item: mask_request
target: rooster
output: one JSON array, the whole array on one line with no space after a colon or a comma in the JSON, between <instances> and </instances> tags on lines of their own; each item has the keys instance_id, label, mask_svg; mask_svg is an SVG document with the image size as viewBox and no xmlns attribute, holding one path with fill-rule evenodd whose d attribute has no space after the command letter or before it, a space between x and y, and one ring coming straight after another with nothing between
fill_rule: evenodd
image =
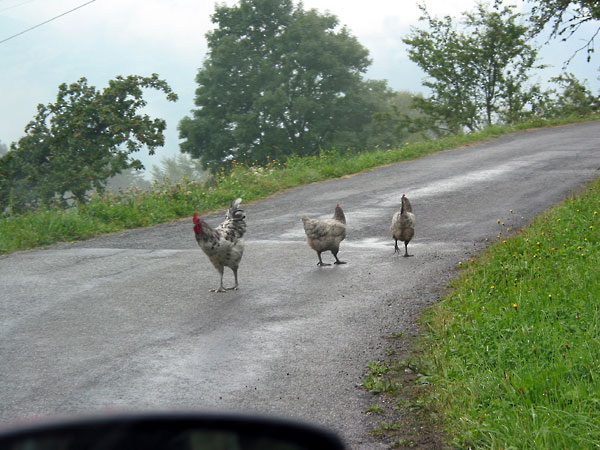
<instances>
[{"instance_id":1,"label":"rooster","mask_svg":"<svg viewBox=\"0 0 600 450\"><path fill-rule=\"evenodd\" d=\"M395 240L395 253L399 253L398 240L403 241L405 246L405 252L404 257L413 256L408 254L407 247L414 235L415 231L415 216L412 212L412 207L407 197L403 193L401 201L401 209L393 215L392 222L390 229L392 236Z\"/></svg>"},{"instance_id":2,"label":"rooster","mask_svg":"<svg viewBox=\"0 0 600 450\"><path fill-rule=\"evenodd\" d=\"M309 219L306 215L302 216L303 225L309 246L316 251L319 259L318 266L327 266L331 264L322 263L321 253L325 251L331 251L335 259L335 264L345 264L345 262L339 260L337 256L341 241L344 240L346 233L346 223L345 216L341 207L337 204L333 217L329 219L319 220L321 219Z\"/></svg>"},{"instance_id":3,"label":"rooster","mask_svg":"<svg viewBox=\"0 0 600 450\"><path fill-rule=\"evenodd\" d=\"M244 250L244 242L242 238L246 232L245 214L243 210L239 208L241 201L241 197L233 200L227 212L224 222L214 229L204 222L198 219L198 215L194 213L193 220L195 237L198 244L209 258L211 262L220 274L220 284L218 289L211 289L210 292L224 292L238 289L238 276L237 272ZM234 274L235 284L232 288L224 288L223 283L224 266L231 268Z\"/></svg>"}]
</instances>

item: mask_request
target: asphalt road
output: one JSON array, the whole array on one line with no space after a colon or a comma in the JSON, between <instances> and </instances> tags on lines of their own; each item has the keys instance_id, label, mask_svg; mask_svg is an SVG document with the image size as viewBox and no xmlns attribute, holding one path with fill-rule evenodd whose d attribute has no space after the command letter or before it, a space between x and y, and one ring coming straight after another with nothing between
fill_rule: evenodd
<instances>
[{"instance_id":1,"label":"asphalt road","mask_svg":"<svg viewBox=\"0 0 600 450\"><path fill-rule=\"evenodd\" d=\"M194 240L191 220L0 257L0 421L7 422L38 415L75 414L111 410L191 408L207 410L255 412L291 416L336 429L353 449L377 449L381 446L367 434L376 419L363 413L376 399L356 386L364 375L366 362L383 357L390 332L415 333L414 321L425 306L436 300L460 261L479 251L499 233L498 217L515 229L600 174L600 121L555 128L523 132L409 162L395 164L347 178L297 188L245 207L247 218L246 251L240 269L240 291L221 294L207 292L218 285L218 275ZM344 208L349 230L338 256L349 264L318 268L316 254L306 245L300 215L330 217L337 202ZM394 257L389 225L404 193L411 200L417 220L416 239L408 246L413 258ZM206 222L217 226L225 212L206 217ZM225 284L232 285L231 272L226 269ZM324 254L324 261L331 262L331 254Z\"/></svg>"}]
</instances>

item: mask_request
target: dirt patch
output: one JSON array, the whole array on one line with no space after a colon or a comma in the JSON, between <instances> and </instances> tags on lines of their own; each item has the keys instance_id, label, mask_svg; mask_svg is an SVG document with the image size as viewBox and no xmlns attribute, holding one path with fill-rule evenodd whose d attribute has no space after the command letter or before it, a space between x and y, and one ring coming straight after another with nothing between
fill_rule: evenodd
<instances>
[{"instance_id":1,"label":"dirt patch","mask_svg":"<svg viewBox=\"0 0 600 450\"><path fill-rule=\"evenodd\" d=\"M420 351L415 346L418 335L404 335L389 337L389 346L386 352L389 356L386 360L370 363L368 367L361 387L374 393L373 404L367 413L375 417L377 425L369 433L391 449L441 450L451 448L448 443L450 438L442 429L441 420L438 414L429 407L423 399L429 388L428 379L423 367L419 367Z\"/></svg>"}]
</instances>

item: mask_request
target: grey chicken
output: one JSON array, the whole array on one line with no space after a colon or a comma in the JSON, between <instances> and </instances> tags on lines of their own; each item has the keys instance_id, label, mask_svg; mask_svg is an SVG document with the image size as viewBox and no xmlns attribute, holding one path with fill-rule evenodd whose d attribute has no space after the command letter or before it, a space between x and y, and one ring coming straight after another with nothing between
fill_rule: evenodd
<instances>
[{"instance_id":1,"label":"grey chicken","mask_svg":"<svg viewBox=\"0 0 600 450\"><path fill-rule=\"evenodd\" d=\"M246 230L245 215L244 211L240 209L241 197L233 200L227 212L224 222L214 229L204 222L198 219L198 215L194 213L193 220L195 237L197 242L219 273L220 275L220 284L218 288L209 290L212 292L224 292L238 289L238 269L244 250L244 244L243 237ZM224 267L229 267L233 272L235 281L235 285L231 288L224 288L223 283L223 279Z\"/></svg>"},{"instance_id":2,"label":"grey chicken","mask_svg":"<svg viewBox=\"0 0 600 450\"><path fill-rule=\"evenodd\" d=\"M317 265L322 266L326 266L331 265L322 262L321 253L325 251L331 251L335 259L335 264L346 264L338 259L339 245L346 235L346 220L342 208L337 204L333 217L329 219L311 219L304 215L302 217L303 224L308 243L311 248L317 252L319 261Z\"/></svg>"},{"instance_id":3,"label":"grey chicken","mask_svg":"<svg viewBox=\"0 0 600 450\"><path fill-rule=\"evenodd\" d=\"M410 202L403 193L401 201L401 209L393 215L392 222L390 229L392 236L395 240L395 253L399 253L398 240L403 241L405 246L405 257L412 256L408 254L407 246L413 237L415 232L415 216L412 212L412 208Z\"/></svg>"}]
</instances>

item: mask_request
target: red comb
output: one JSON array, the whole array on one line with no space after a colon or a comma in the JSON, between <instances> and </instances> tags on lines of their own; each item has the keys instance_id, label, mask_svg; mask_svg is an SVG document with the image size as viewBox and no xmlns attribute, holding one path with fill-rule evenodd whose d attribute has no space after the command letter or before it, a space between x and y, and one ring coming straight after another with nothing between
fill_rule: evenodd
<instances>
[{"instance_id":1,"label":"red comb","mask_svg":"<svg viewBox=\"0 0 600 450\"><path fill-rule=\"evenodd\" d=\"M405 195L405 194L403 194L402 196L404 199Z\"/></svg>"},{"instance_id":2,"label":"red comb","mask_svg":"<svg viewBox=\"0 0 600 450\"><path fill-rule=\"evenodd\" d=\"M195 225L196 221L197 223L198 217L197 213L194 213L193 216L193 221Z\"/></svg>"},{"instance_id":3,"label":"red comb","mask_svg":"<svg viewBox=\"0 0 600 450\"><path fill-rule=\"evenodd\" d=\"M340 206L338 202L336 206L339 207Z\"/></svg>"}]
</instances>

